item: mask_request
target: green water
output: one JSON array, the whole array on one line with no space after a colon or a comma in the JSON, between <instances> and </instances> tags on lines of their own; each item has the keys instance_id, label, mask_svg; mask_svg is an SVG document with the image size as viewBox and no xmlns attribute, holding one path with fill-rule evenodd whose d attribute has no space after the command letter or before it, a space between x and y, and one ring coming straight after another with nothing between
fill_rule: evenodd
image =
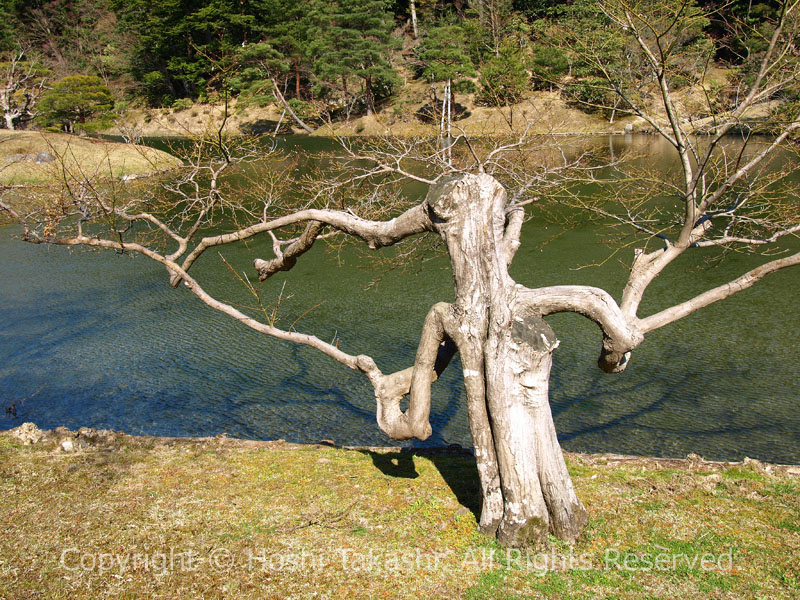
<instances>
[{"instance_id":1,"label":"green water","mask_svg":"<svg viewBox=\"0 0 800 600\"><path fill-rule=\"evenodd\" d=\"M11 238L14 228L2 228L0 240L0 429L31 421L48 428L56 425L105 427L156 435L213 435L223 432L239 437L314 442L327 438L341 444L395 444L377 429L373 394L364 377L313 351L261 336L203 305L185 289L170 289L163 268L140 257L27 245ZM595 367L601 339L595 325L573 314L549 319L562 343L555 354L551 400L557 428L566 449L674 456L695 452L709 458L738 459L746 455L779 462L800 462L798 297L800 269L788 269L770 276L756 286L648 336L625 373L608 376ZM281 306L285 326L322 300L322 304L301 319L297 328L326 340L337 339L345 352L371 354L385 373L411 365L424 316L433 302L452 299L452 282L446 257L440 255L391 272L363 268L364 249L352 246L334 254L316 246L290 273L277 275L266 284L265 295L291 295ZM580 268L610 255L595 224L579 223L567 230L538 218L526 223L511 275L523 285L597 284L619 299L627 272L615 256L600 267ZM719 266L707 269L703 260L714 252L699 250L673 264L648 290L640 316L713 287L761 263L758 256L733 254ZM457 360L434 386L432 418L434 434L424 445L471 444ZM241 301L247 296L213 254L194 266L195 276L222 300ZM245 270L255 256L269 256L267 241L222 251L227 261ZM617 150L629 142L649 149L653 168L664 168L670 157L650 138L616 139ZM17 417L2 410L14 403Z\"/></svg>"}]
</instances>

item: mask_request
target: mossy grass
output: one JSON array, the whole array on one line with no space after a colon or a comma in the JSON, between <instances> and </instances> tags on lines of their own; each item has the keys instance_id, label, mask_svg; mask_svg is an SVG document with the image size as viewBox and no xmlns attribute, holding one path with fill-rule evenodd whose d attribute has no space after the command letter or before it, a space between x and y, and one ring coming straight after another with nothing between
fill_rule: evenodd
<instances>
[{"instance_id":1,"label":"mossy grass","mask_svg":"<svg viewBox=\"0 0 800 600\"><path fill-rule=\"evenodd\" d=\"M8 433L0 434L0 597L17 598L396 598L618 598L623 599L798 598L800 583L796 569L800 548L800 469L773 467L756 463L729 465L696 460L658 460L570 454L567 460L577 489L589 512L589 523L575 546L551 538L547 547L507 551L476 531L477 475L473 457L460 451L411 452L394 449L352 449L224 439L187 440L113 435L104 441L62 430L29 447ZM60 445L65 438L74 442L74 450L66 453Z\"/></svg>"}]
</instances>

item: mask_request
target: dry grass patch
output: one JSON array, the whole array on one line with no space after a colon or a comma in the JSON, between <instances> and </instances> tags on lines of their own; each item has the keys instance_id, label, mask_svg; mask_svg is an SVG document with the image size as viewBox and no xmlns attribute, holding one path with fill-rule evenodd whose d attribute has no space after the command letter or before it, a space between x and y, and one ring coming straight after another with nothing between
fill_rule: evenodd
<instances>
[{"instance_id":1,"label":"dry grass patch","mask_svg":"<svg viewBox=\"0 0 800 600\"><path fill-rule=\"evenodd\" d=\"M172 168L182 164L179 159L163 151L140 145L118 143L57 133L0 130L0 184L13 185L47 183L59 180L65 170L74 176L99 177L121 177L127 175L144 175Z\"/></svg>"},{"instance_id":2,"label":"dry grass patch","mask_svg":"<svg viewBox=\"0 0 800 600\"><path fill-rule=\"evenodd\" d=\"M570 455L570 469L591 517L584 536L573 548L552 541L551 548L509 553L476 531L477 475L473 458L462 453L417 454L395 450L351 449L221 439L181 440L60 431L29 447L8 433L0 435L0 528L0 597L17 598L425 598L797 598L800 588L796 567L800 551L800 472L756 464L730 466L699 461L658 461ZM646 566L658 554L677 558L664 569ZM65 453L59 444L68 438L76 449Z\"/></svg>"}]
</instances>

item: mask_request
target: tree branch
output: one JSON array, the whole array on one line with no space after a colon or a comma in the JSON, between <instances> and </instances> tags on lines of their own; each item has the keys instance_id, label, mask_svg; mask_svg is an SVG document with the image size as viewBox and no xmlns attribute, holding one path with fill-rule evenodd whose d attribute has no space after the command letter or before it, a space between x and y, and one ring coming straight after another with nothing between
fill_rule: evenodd
<instances>
[{"instance_id":1,"label":"tree branch","mask_svg":"<svg viewBox=\"0 0 800 600\"><path fill-rule=\"evenodd\" d=\"M422 202L389 221L370 221L346 212L316 209L306 209L269 221L260 223L231 233L203 238L183 262L182 268L187 271L202 253L210 247L248 239L256 235L307 221L315 221L335 228L345 233L362 239L373 249L391 245L409 236L433 230L426 203ZM256 259L257 267L267 261Z\"/></svg>"},{"instance_id":2,"label":"tree branch","mask_svg":"<svg viewBox=\"0 0 800 600\"><path fill-rule=\"evenodd\" d=\"M450 340L445 332L445 319L451 305L444 303L438 303L432 307L425 319L415 360L413 367L386 377L376 389L377 405L377 420L380 428L393 439L400 440L415 438L422 440L427 439L433 432L429 421L430 409L430 387L447 365L455 352L455 344ZM410 392L409 408L403 413L400 409L400 401L405 394Z\"/></svg>"},{"instance_id":3,"label":"tree branch","mask_svg":"<svg viewBox=\"0 0 800 600\"><path fill-rule=\"evenodd\" d=\"M0 209L5 211L15 220L19 222L24 224L20 216L11 206L4 202L5 201L0 200Z\"/></svg>"},{"instance_id":4,"label":"tree branch","mask_svg":"<svg viewBox=\"0 0 800 600\"><path fill-rule=\"evenodd\" d=\"M274 78L270 78L273 85L278 98L284 107L299 125L309 134L315 131L310 127L303 121L299 117L293 110L290 105L281 92Z\"/></svg>"},{"instance_id":5,"label":"tree branch","mask_svg":"<svg viewBox=\"0 0 800 600\"><path fill-rule=\"evenodd\" d=\"M310 221L306 227L302 235L289 244L285 251L280 250L279 243L272 245L277 257L267 261L258 258L254 262L254 266L259 274L259 280L263 282L277 272L290 270L296 263L299 256L310 250L320 233L326 225L318 221Z\"/></svg>"},{"instance_id":6,"label":"tree branch","mask_svg":"<svg viewBox=\"0 0 800 600\"><path fill-rule=\"evenodd\" d=\"M603 335L603 348L598 364L605 372L618 372L624 370L627 365L630 352L642 342L643 334L636 319L627 319L611 295L599 288L589 286L567 285L532 289L521 287L518 291L519 300L530 305L543 316L563 312L572 312L580 314L595 322L601 328Z\"/></svg>"},{"instance_id":7,"label":"tree branch","mask_svg":"<svg viewBox=\"0 0 800 600\"><path fill-rule=\"evenodd\" d=\"M765 238L756 238L725 235L721 238L710 240L702 240L695 243L696 247L708 247L739 243L739 244L756 245L763 245L773 243L782 237L800 232L800 225L796 225L774 233L770 236Z\"/></svg>"},{"instance_id":8,"label":"tree branch","mask_svg":"<svg viewBox=\"0 0 800 600\"><path fill-rule=\"evenodd\" d=\"M230 305L217 300L211 296L177 263L137 243L122 243L109 240L82 236L67 238L50 238L27 234L23 240L31 243L70 246L85 246L137 252L163 265L171 272L176 273L188 288L205 304L232 317L253 330L279 339L313 347L349 368L363 371L373 381L382 376L373 359L365 355L351 355L344 352L337 347L314 336L292 331L285 331L271 325L259 322Z\"/></svg>"},{"instance_id":9,"label":"tree branch","mask_svg":"<svg viewBox=\"0 0 800 600\"><path fill-rule=\"evenodd\" d=\"M671 307L639 321L641 330L645 333L664 326L691 314L703 307L728 297L751 286L767 275L784 268L800 264L800 252L793 255L781 258L762 265L746 273L733 281L717 287L678 305Z\"/></svg>"},{"instance_id":10,"label":"tree branch","mask_svg":"<svg viewBox=\"0 0 800 600\"><path fill-rule=\"evenodd\" d=\"M503 238L503 244L504 248L506 265L510 266L517 251L521 245L520 240L522 226L524 221L525 211L523 207L513 205L506 209L506 225Z\"/></svg>"}]
</instances>

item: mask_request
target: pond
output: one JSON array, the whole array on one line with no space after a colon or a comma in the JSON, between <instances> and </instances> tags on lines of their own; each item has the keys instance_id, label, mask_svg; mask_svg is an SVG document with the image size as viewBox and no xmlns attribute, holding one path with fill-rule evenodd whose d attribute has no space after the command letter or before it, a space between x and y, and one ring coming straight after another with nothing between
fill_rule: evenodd
<instances>
[{"instance_id":1,"label":"pond","mask_svg":"<svg viewBox=\"0 0 800 600\"><path fill-rule=\"evenodd\" d=\"M148 435L203 436L223 433L244 438L315 442L326 439L342 445L397 445L377 428L373 392L365 378L313 350L261 336L199 302L188 290L168 287L163 267L140 257L25 244L13 238L15 227L0 228L0 430L31 421L42 428L91 426ZM595 367L601 340L595 325L576 315L559 315L549 319L562 343L554 356L551 401L558 433L566 450L669 456L697 453L709 459L738 459L748 456L776 462L800 463L798 294L800 269L788 269L765 278L760 284L651 334L634 353L630 367L623 374L607 375ZM265 285L290 297L281 307L289 321L322 302L300 320L297 328L326 340L337 339L344 351L372 355L384 372L407 367L413 360L422 322L431 304L453 298L448 260L442 255L398 271L362 268L364 250L352 246L333 253L316 246L289 274L278 274ZM585 284L601 286L619 298L627 272L616 256L599 267L585 267L611 254L596 226L582 222L568 229L535 218L525 224L521 247L512 267L512 277L526 285ZM758 256L734 253L713 269L705 264L706 251L698 251L674 264L650 287L639 315L645 315L726 281L764 261ZM458 444L471 446L458 360L433 387L432 438L409 446ZM241 296L229 272L201 261L194 275L223 300ZM652 148L648 159L657 165L665 152L653 138L618 139L612 145L638 144ZM252 259L246 248L224 249L225 259L243 269Z\"/></svg>"}]
</instances>

